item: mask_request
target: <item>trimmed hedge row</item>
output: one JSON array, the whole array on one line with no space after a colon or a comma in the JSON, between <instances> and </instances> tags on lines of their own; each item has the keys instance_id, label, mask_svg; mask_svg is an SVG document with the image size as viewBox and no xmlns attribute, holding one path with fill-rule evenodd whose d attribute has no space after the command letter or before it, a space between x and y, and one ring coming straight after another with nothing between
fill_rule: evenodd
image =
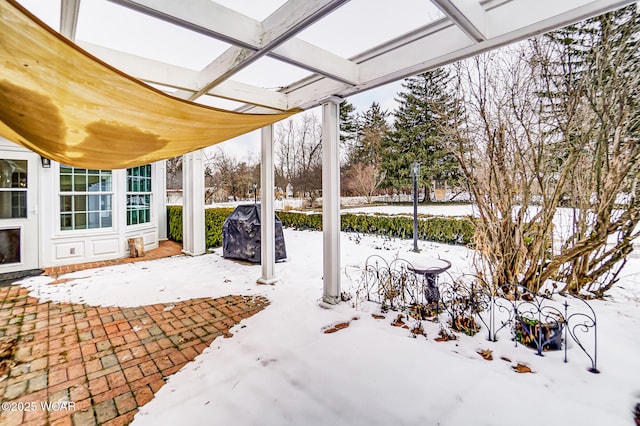
<instances>
[{"instance_id":1,"label":"trimmed hedge row","mask_svg":"<svg viewBox=\"0 0 640 426\"><path fill-rule=\"evenodd\" d=\"M167 206L167 235L168 239L179 242L183 242L182 230L182 206Z\"/></svg>"},{"instance_id":2,"label":"trimmed hedge row","mask_svg":"<svg viewBox=\"0 0 640 426\"><path fill-rule=\"evenodd\" d=\"M407 239L413 238L413 219L409 217L378 215L362 215L346 213L341 215L341 230L347 232L355 232ZM471 219L467 219L440 217L420 217L418 223L418 238L422 240L434 241L443 243L467 245L471 244L475 228ZM322 230L322 214L305 214L293 212L279 212L278 215L283 222L283 226L301 230Z\"/></svg>"},{"instance_id":3,"label":"trimmed hedge row","mask_svg":"<svg viewBox=\"0 0 640 426\"><path fill-rule=\"evenodd\" d=\"M222 229L224 222L234 209L232 208L216 208L214 209L205 209L206 247L218 247L222 246Z\"/></svg>"},{"instance_id":4,"label":"trimmed hedge row","mask_svg":"<svg viewBox=\"0 0 640 426\"><path fill-rule=\"evenodd\" d=\"M217 247L222 246L222 229L224 222L229 215L233 212L233 208L213 208L211 209L205 209L205 239L206 247ZM168 222L168 238L175 241L182 242L183 237L182 232L182 206L167 206Z\"/></svg>"},{"instance_id":5,"label":"trimmed hedge row","mask_svg":"<svg viewBox=\"0 0 640 426\"><path fill-rule=\"evenodd\" d=\"M378 215L358 215L349 213L341 215L341 230L348 232L355 232L408 239L413 237L413 219L409 217ZM439 217L421 217L418 223L418 239L434 241L443 243L469 245L472 241L475 228L471 219L467 219ZM233 210L232 208L212 208L205 210L206 238L207 247L217 247L222 245L222 227L225 220ZM322 230L322 215L283 211L277 213L284 226L299 230ZM182 241L182 206L168 206L168 238L177 241Z\"/></svg>"}]
</instances>

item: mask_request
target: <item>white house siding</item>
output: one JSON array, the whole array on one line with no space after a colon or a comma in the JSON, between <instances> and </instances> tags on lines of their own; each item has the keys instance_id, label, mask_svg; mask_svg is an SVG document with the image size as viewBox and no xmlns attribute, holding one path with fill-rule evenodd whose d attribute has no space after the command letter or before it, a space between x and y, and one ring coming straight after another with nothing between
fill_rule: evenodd
<instances>
[{"instance_id":1,"label":"white house siding","mask_svg":"<svg viewBox=\"0 0 640 426\"><path fill-rule=\"evenodd\" d=\"M24 241L30 251L38 246L39 267L59 266L69 264L108 260L129 256L128 238L142 236L146 250L157 248L159 240L166 239L166 198L165 194L166 182L164 161L152 164L151 222L127 227L126 210L126 169L112 170L112 227L107 228L80 230L60 230L60 200L59 181L60 165L53 161L49 169L37 165L37 176L29 176L29 179L38 179L38 212L39 236L37 241ZM30 152L0 137L0 159L17 152ZM0 264L0 274L3 268Z\"/></svg>"}]
</instances>

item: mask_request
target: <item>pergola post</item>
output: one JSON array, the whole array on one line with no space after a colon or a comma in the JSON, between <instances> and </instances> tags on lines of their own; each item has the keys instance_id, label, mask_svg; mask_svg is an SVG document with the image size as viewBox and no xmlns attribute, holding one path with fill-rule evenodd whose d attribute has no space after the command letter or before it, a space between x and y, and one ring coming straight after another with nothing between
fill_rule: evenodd
<instances>
[{"instance_id":1,"label":"pergola post","mask_svg":"<svg viewBox=\"0 0 640 426\"><path fill-rule=\"evenodd\" d=\"M322 103L322 149L323 153L322 176L322 201L323 223L323 300L330 304L337 304L340 300L340 176L339 139L339 105L342 99L333 96Z\"/></svg>"},{"instance_id":2,"label":"pergola post","mask_svg":"<svg viewBox=\"0 0 640 426\"><path fill-rule=\"evenodd\" d=\"M261 134L261 238L261 258L262 276L256 281L260 284L272 284L276 282L275 273L275 234L274 185L273 138L273 125L262 128Z\"/></svg>"},{"instance_id":3,"label":"pergola post","mask_svg":"<svg viewBox=\"0 0 640 426\"><path fill-rule=\"evenodd\" d=\"M156 187L155 189L157 194L159 194L154 201L158 213L158 240L161 241L167 240L167 199L166 164L166 160L163 160L156 163L155 174L153 181Z\"/></svg>"},{"instance_id":4,"label":"pergola post","mask_svg":"<svg viewBox=\"0 0 640 426\"><path fill-rule=\"evenodd\" d=\"M205 244L205 225L204 202L204 167L203 154L202 149L183 155L183 253L194 256L204 254L206 249Z\"/></svg>"}]
</instances>

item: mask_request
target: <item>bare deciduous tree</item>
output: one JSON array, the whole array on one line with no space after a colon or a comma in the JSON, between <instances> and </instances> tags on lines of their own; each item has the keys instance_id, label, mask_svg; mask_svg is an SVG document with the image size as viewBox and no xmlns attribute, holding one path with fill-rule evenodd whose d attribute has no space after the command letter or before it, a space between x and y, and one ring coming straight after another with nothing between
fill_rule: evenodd
<instances>
[{"instance_id":1,"label":"bare deciduous tree","mask_svg":"<svg viewBox=\"0 0 640 426\"><path fill-rule=\"evenodd\" d=\"M259 184L259 166L252 163L251 156L243 161L232 156L220 149L207 153L207 157L205 160L205 173L206 185L209 190L209 197L214 198L214 194L218 193L222 190L230 197L234 200L249 198L251 196L253 183Z\"/></svg>"},{"instance_id":2,"label":"bare deciduous tree","mask_svg":"<svg viewBox=\"0 0 640 426\"><path fill-rule=\"evenodd\" d=\"M275 139L276 165L276 174L278 178L278 186L285 188L287 183L291 183L295 191L308 198L311 205L320 194L322 186L321 175L322 158L321 141L321 126L316 116L310 113L301 116L299 120L290 120L277 126Z\"/></svg>"},{"instance_id":3,"label":"bare deciduous tree","mask_svg":"<svg viewBox=\"0 0 640 426\"><path fill-rule=\"evenodd\" d=\"M636 236L640 213L638 182L640 174L640 147L638 143L638 104L636 91L639 85L638 61L629 65L629 51L610 49L606 21L601 21L597 40L588 40L589 34L583 34L582 42L591 42L589 52L593 62L577 70L566 60L566 46L542 39L511 52L491 53L458 65L458 94L465 107L466 117L447 129L449 142L464 171L477 206L477 229L478 269L495 287L506 284L521 284L537 292L549 282L575 293L585 290L600 295L613 285Z\"/></svg>"},{"instance_id":4,"label":"bare deciduous tree","mask_svg":"<svg viewBox=\"0 0 640 426\"><path fill-rule=\"evenodd\" d=\"M182 157L178 156L166 160L167 189L182 189Z\"/></svg>"},{"instance_id":5,"label":"bare deciduous tree","mask_svg":"<svg viewBox=\"0 0 640 426\"><path fill-rule=\"evenodd\" d=\"M377 164L370 164L356 163L351 166L346 173L345 178L345 187L353 194L366 197L367 203L371 204L371 200L376 191L384 180L385 174Z\"/></svg>"}]
</instances>

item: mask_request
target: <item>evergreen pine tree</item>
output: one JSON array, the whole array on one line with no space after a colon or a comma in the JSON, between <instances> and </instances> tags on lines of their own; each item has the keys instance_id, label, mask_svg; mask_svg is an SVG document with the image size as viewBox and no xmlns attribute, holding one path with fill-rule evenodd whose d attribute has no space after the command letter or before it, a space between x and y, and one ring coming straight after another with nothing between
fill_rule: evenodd
<instances>
[{"instance_id":1,"label":"evergreen pine tree","mask_svg":"<svg viewBox=\"0 0 640 426\"><path fill-rule=\"evenodd\" d=\"M358 125L357 140L353 150L349 159L349 164L353 165L358 163L380 165L382 157L382 144L389 132L389 126L387 122L388 112L382 110L379 103L373 102L368 110L363 114L358 116Z\"/></svg>"},{"instance_id":2,"label":"evergreen pine tree","mask_svg":"<svg viewBox=\"0 0 640 426\"><path fill-rule=\"evenodd\" d=\"M412 162L421 162L420 185L425 186L425 200L428 199L428 189L433 181L447 181L451 184L460 179L461 175L457 160L444 146L439 124L448 117L453 117L455 109L453 99L448 92L448 86L450 79L448 71L441 68L424 73L406 79L402 86L407 90L398 94L399 108L395 114L394 129L384 143L384 155L383 168L386 174L385 186L402 187L409 187L411 183L410 171Z\"/></svg>"},{"instance_id":3,"label":"evergreen pine tree","mask_svg":"<svg viewBox=\"0 0 640 426\"><path fill-rule=\"evenodd\" d=\"M355 107L351 103L345 100L340 103L339 113L340 133L340 138L341 150L343 154L342 157L348 163L356 144L356 141L358 133L358 119L355 111Z\"/></svg>"}]
</instances>

